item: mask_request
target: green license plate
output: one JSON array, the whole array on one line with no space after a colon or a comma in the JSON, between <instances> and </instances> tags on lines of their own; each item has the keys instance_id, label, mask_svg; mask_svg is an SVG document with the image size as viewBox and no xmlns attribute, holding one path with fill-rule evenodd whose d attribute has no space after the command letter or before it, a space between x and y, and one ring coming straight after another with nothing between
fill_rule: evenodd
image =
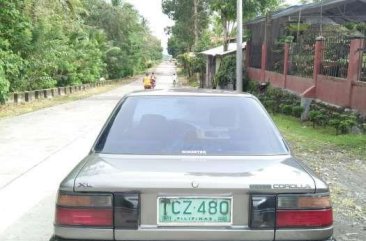
<instances>
[{"instance_id":1,"label":"green license plate","mask_svg":"<svg viewBox=\"0 0 366 241\"><path fill-rule=\"evenodd\" d=\"M188 226L213 225L223 225L227 226L232 224L232 197L207 198L195 197L158 197L158 225L178 225L182 226L184 225Z\"/></svg>"}]
</instances>

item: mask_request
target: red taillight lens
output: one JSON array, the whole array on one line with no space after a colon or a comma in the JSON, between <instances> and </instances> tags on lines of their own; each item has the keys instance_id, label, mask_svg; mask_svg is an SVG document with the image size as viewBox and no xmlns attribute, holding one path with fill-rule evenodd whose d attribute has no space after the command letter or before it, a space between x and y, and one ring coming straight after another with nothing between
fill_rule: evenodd
<instances>
[{"instance_id":1,"label":"red taillight lens","mask_svg":"<svg viewBox=\"0 0 366 241\"><path fill-rule=\"evenodd\" d=\"M331 226L333 222L333 218L330 198L328 193L324 193L320 194L287 194L279 195L277 199L276 220L276 228L297 228L324 227Z\"/></svg>"},{"instance_id":2,"label":"red taillight lens","mask_svg":"<svg viewBox=\"0 0 366 241\"><path fill-rule=\"evenodd\" d=\"M69 194L60 193L58 196L56 208L55 223L56 225L75 226L84 226L113 227L113 214L112 195L108 194L77 194L73 193Z\"/></svg>"},{"instance_id":3,"label":"red taillight lens","mask_svg":"<svg viewBox=\"0 0 366 241\"><path fill-rule=\"evenodd\" d=\"M332 209L326 209L322 210L277 210L276 227L279 228L284 228L305 227L324 227L331 226L333 222Z\"/></svg>"},{"instance_id":4,"label":"red taillight lens","mask_svg":"<svg viewBox=\"0 0 366 241\"><path fill-rule=\"evenodd\" d=\"M57 207L56 214L56 224L59 225L83 226L101 226L106 227L113 226L113 209L89 209L67 208Z\"/></svg>"}]
</instances>

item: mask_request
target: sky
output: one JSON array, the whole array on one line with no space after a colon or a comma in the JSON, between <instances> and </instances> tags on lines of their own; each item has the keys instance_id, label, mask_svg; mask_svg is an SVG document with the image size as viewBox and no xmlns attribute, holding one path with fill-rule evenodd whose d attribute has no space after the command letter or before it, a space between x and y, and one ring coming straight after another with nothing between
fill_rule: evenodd
<instances>
[{"instance_id":1,"label":"sky","mask_svg":"<svg viewBox=\"0 0 366 241\"><path fill-rule=\"evenodd\" d=\"M153 35L159 38L162 42L162 46L164 49L164 53L167 53L166 50L168 38L163 29L167 26L171 26L175 23L162 13L161 0L125 0L132 4L139 12L144 18L148 20L150 29L152 30Z\"/></svg>"},{"instance_id":2,"label":"sky","mask_svg":"<svg viewBox=\"0 0 366 241\"><path fill-rule=\"evenodd\" d=\"M154 36L158 37L162 42L162 46L164 49L164 54L166 52L168 37L165 33L163 29L167 26L171 26L175 23L162 13L161 2L163 0L125 0L132 4L139 12L143 16L148 20L150 28ZM287 0L284 2L291 5L299 3L299 0Z\"/></svg>"}]
</instances>

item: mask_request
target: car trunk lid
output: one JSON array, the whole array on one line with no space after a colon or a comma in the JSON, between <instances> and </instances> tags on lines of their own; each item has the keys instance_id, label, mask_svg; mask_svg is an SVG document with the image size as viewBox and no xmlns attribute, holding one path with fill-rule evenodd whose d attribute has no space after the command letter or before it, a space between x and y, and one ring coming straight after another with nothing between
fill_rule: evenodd
<instances>
[{"instance_id":1,"label":"car trunk lid","mask_svg":"<svg viewBox=\"0 0 366 241\"><path fill-rule=\"evenodd\" d=\"M260 192L264 193L289 192L293 193L300 192L308 192L315 191L315 186L313 178L309 174L295 159L288 155L266 156L256 156L238 157L232 156L228 157L188 156L150 156L94 154L90 156L88 161L80 171L75 180L75 191L89 191L122 192L134 190L145 191L177 189L181 190L188 189L197 188L201 190L209 189L220 190L236 190L240 192Z\"/></svg>"}]
</instances>

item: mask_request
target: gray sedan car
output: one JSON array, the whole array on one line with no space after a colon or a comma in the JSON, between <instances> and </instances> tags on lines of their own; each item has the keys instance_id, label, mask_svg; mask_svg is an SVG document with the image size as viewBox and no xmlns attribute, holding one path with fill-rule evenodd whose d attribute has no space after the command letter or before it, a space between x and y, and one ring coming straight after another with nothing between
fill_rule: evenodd
<instances>
[{"instance_id":1,"label":"gray sedan car","mask_svg":"<svg viewBox=\"0 0 366 241\"><path fill-rule=\"evenodd\" d=\"M333 222L331 202L327 185L303 163L293 157L286 143L260 102L253 95L228 92L177 90L156 90L130 93L120 101L105 124L89 155L76 166L60 185L56 206L53 240L180 240L221 240L225 241L248 240L284 240L319 241L332 240Z\"/></svg>"}]
</instances>

